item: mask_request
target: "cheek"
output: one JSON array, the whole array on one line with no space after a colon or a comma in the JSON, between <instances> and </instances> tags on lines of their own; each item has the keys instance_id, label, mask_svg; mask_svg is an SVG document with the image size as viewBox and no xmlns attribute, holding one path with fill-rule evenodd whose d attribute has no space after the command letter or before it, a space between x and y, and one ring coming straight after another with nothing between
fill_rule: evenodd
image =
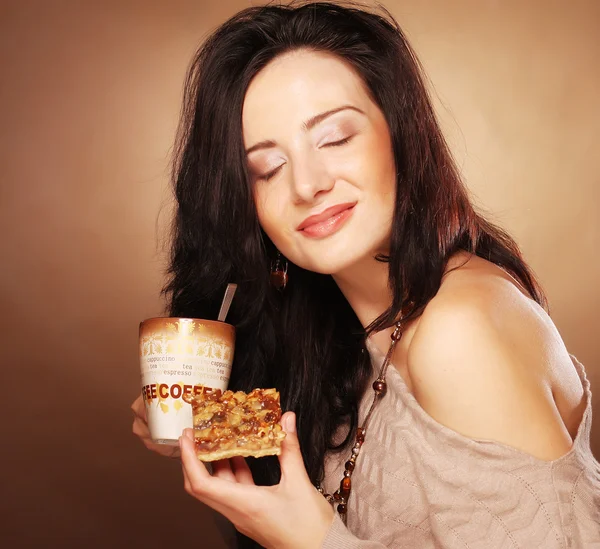
<instances>
[{"instance_id":1,"label":"cheek","mask_svg":"<svg viewBox=\"0 0 600 549\"><path fill-rule=\"evenodd\" d=\"M395 164L391 141L386 132L380 132L376 134L376 138L372 140L368 152L369 157L372 159L373 165L379 166L379 171L389 174L395 172Z\"/></svg>"},{"instance_id":2,"label":"cheek","mask_svg":"<svg viewBox=\"0 0 600 549\"><path fill-rule=\"evenodd\" d=\"M270 239L277 245L284 239L286 215L285 202L283 198L276 192L272 189L269 189L265 187L256 189L254 195L255 204L260 225Z\"/></svg>"},{"instance_id":3,"label":"cheek","mask_svg":"<svg viewBox=\"0 0 600 549\"><path fill-rule=\"evenodd\" d=\"M395 197L397 182L395 163L390 142L382 140L380 143L373 147L368 151L368 155L371 161L371 173L374 177L373 180L377 182L376 186L373 190L379 195L393 201Z\"/></svg>"},{"instance_id":4,"label":"cheek","mask_svg":"<svg viewBox=\"0 0 600 549\"><path fill-rule=\"evenodd\" d=\"M377 195L386 195L395 194L396 184L395 165L390 136L384 123L380 123L380 125L363 134L360 139L350 151L347 158L344 158L343 167L343 172L353 178L354 183L370 194Z\"/></svg>"}]
</instances>

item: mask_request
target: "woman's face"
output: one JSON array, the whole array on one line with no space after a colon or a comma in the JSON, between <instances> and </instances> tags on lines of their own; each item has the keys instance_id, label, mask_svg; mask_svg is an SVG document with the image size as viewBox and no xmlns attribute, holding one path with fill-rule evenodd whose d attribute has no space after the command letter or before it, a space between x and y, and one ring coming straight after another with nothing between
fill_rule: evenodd
<instances>
[{"instance_id":1,"label":"woman's face","mask_svg":"<svg viewBox=\"0 0 600 549\"><path fill-rule=\"evenodd\" d=\"M312 271L335 275L378 253L388 251L395 196L396 176L389 129L382 113L369 96L361 79L348 64L332 55L300 50L276 58L255 77L248 88L243 107L243 134L249 168L254 181L255 203L262 228L282 254L295 264Z\"/></svg>"}]
</instances>

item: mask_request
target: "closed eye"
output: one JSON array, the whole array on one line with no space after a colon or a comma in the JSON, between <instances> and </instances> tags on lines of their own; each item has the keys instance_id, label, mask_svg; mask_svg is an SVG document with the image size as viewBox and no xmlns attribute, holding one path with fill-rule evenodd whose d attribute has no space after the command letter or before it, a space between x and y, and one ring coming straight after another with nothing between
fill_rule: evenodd
<instances>
[{"instance_id":1,"label":"closed eye","mask_svg":"<svg viewBox=\"0 0 600 549\"><path fill-rule=\"evenodd\" d=\"M323 144L322 147L332 147L341 146L347 143L351 140L353 136L349 136L341 140L333 142Z\"/></svg>"},{"instance_id":2,"label":"closed eye","mask_svg":"<svg viewBox=\"0 0 600 549\"><path fill-rule=\"evenodd\" d=\"M268 181L274 177L281 169L283 166L283 164L271 171L263 175L259 175L257 179L264 181Z\"/></svg>"}]
</instances>

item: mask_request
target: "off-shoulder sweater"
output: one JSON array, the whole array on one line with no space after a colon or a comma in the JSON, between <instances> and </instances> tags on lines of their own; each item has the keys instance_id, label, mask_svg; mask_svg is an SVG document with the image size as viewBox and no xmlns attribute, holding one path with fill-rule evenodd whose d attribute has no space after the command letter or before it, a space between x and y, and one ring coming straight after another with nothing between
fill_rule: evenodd
<instances>
[{"instance_id":1,"label":"off-shoulder sweater","mask_svg":"<svg viewBox=\"0 0 600 549\"><path fill-rule=\"evenodd\" d=\"M600 548L600 466L590 451L590 431L592 418L590 386L582 365L572 357L584 389L586 404L582 420L570 451L555 461L544 461L506 445L491 441L470 439L440 424L424 411L409 390L399 372L390 364L387 376L388 387L386 395L376 407L352 477L346 527L337 514L324 542L323 549L382 549L386 548L427 549L585 549ZM347 457L346 452L327 456L324 487L330 494L338 487ZM384 357L370 344L369 351L377 373ZM360 418L366 414L371 398L368 391L360 406Z\"/></svg>"}]
</instances>

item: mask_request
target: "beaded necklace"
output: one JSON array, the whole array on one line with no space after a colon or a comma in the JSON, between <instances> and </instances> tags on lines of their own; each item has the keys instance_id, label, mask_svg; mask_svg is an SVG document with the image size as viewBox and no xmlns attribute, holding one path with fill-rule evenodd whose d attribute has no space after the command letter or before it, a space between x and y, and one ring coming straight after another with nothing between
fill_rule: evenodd
<instances>
[{"instance_id":1,"label":"beaded necklace","mask_svg":"<svg viewBox=\"0 0 600 549\"><path fill-rule=\"evenodd\" d=\"M340 483L340 487L332 494L326 494L318 482L316 486L317 490L325 497L327 501L333 505L337 504L337 510L345 525L347 518L347 507L352 486L351 478L355 467L355 463L365 439L368 424L374 410L378 402L385 395L387 388L386 377L387 369L391 360L394 349L397 343L401 339L403 332L400 321L395 325L395 329L391 336L391 343L381 367L378 377L373 383L374 397L368 412L361 427L357 428L355 443L352 449L350 457L346 462L343 477Z\"/></svg>"}]
</instances>

